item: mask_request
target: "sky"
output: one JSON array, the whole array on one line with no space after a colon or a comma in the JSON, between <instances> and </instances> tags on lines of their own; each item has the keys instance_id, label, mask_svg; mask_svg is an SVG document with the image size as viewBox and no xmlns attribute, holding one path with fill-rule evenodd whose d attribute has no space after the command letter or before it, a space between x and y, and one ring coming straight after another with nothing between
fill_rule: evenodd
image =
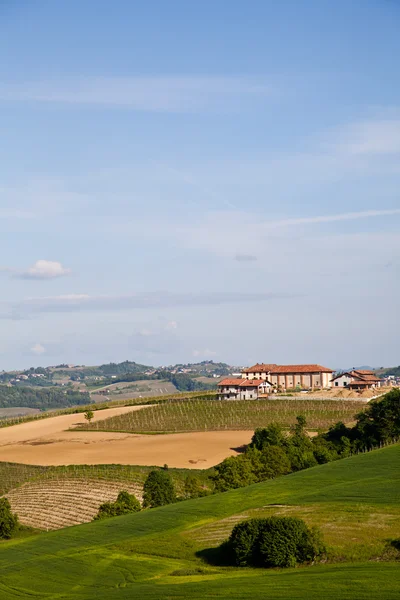
<instances>
[{"instance_id":1,"label":"sky","mask_svg":"<svg viewBox=\"0 0 400 600\"><path fill-rule=\"evenodd\" d=\"M238 365L265 363L319 363L335 369L357 365L390 366L399 364L400 244L400 80L398 76L400 0L205 0L196 3L183 0L54 0L0 0L0 191L0 370L67 363L88 365L127 359L154 366L211 359Z\"/></svg>"}]
</instances>

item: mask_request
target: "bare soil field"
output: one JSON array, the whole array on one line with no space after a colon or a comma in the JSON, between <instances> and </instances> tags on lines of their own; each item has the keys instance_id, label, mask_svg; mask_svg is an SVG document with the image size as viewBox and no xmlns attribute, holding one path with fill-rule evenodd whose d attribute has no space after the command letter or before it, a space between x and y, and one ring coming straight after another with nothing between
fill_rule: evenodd
<instances>
[{"instance_id":1,"label":"bare soil field","mask_svg":"<svg viewBox=\"0 0 400 600\"><path fill-rule=\"evenodd\" d=\"M35 465L41 465L124 464L163 466L166 462L170 467L206 469L219 463L226 457L237 454L235 449L251 441L252 431L240 431L199 432L152 436L113 432L79 431L68 430L84 422L84 414L70 414L21 424L0 429L0 461L4 461ZM148 410L147 406L132 406L107 409L94 413L94 421L142 409Z\"/></svg>"}]
</instances>

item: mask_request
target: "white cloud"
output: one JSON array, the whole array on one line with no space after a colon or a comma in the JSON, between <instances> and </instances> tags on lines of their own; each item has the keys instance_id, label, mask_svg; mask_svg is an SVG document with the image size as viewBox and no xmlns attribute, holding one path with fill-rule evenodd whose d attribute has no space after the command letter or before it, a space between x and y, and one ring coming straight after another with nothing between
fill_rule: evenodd
<instances>
[{"instance_id":1,"label":"white cloud","mask_svg":"<svg viewBox=\"0 0 400 600\"><path fill-rule=\"evenodd\" d=\"M267 301L279 298L294 298L292 293L283 295L275 292L262 292L258 293L250 292L191 292L185 293L165 292L146 292L122 296L92 296L85 294L74 294L54 296L27 298L21 301L6 303L0 303L0 318L11 319L25 319L35 314L76 312L87 311L115 311L139 309L161 309L171 307L217 306L237 303L241 304ZM138 334L144 337L153 335L153 329L146 327ZM177 323L173 320L164 330L171 332L176 329Z\"/></svg>"},{"instance_id":2,"label":"white cloud","mask_svg":"<svg viewBox=\"0 0 400 600\"><path fill-rule=\"evenodd\" d=\"M174 320L167 322L165 325L165 330L168 331L172 331L177 329L178 328L178 324L177 321L172 321Z\"/></svg>"},{"instance_id":3,"label":"white cloud","mask_svg":"<svg viewBox=\"0 0 400 600\"><path fill-rule=\"evenodd\" d=\"M40 343L36 343L31 349L31 352L36 355L41 355L45 353L46 351L45 347L41 344Z\"/></svg>"},{"instance_id":4,"label":"white cloud","mask_svg":"<svg viewBox=\"0 0 400 600\"><path fill-rule=\"evenodd\" d=\"M369 155L392 154L400 153L400 120L391 119L385 120L373 120L355 123L352 124L347 127L339 129L337 133L333 137L333 141L336 142L337 150L352 155Z\"/></svg>"},{"instance_id":5,"label":"white cloud","mask_svg":"<svg viewBox=\"0 0 400 600\"><path fill-rule=\"evenodd\" d=\"M169 112L194 111L215 108L228 108L233 100L238 107L245 97L264 97L273 94L272 86L250 78L232 77L168 76L153 77L97 77L65 78L61 80L39 81L16 83L4 83L0 85L0 100L11 101L30 101L52 103L98 105L127 108L136 110Z\"/></svg>"},{"instance_id":6,"label":"white cloud","mask_svg":"<svg viewBox=\"0 0 400 600\"><path fill-rule=\"evenodd\" d=\"M324 215L293 218L267 222L262 225L267 229L270 228L275 228L308 224L313 224L334 222L338 221L357 220L370 218L396 215L400 215L400 209L392 209L382 210L376 209L378 210L371 210L329 215Z\"/></svg>"},{"instance_id":7,"label":"white cloud","mask_svg":"<svg viewBox=\"0 0 400 600\"><path fill-rule=\"evenodd\" d=\"M52 279L65 276L71 274L71 269L63 267L61 263L56 261L39 260L26 271L21 273L19 277L26 279Z\"/></svg>"},{"instance_id":8,"label":"white cloud","mask_svg":"<svg viewBox=\"0 0 400 600\"><path fill-rule=\"evenodd\" d=\"M249 254L239 254L239 253L235 255L234 259L239 262L250 262L255 261L257 260L257 256Z\"/></svg>"}]
</instances>

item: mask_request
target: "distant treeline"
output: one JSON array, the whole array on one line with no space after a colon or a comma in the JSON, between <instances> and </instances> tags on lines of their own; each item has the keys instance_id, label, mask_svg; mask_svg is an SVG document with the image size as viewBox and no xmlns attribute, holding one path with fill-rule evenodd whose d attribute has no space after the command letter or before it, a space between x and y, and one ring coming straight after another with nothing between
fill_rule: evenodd
<instances>
[{"instance_id":1,"label":"distant treeline","mask_svg":"<svg viewBox=\"0 0 400 600\"><path fill-rule=\"evenodd\" d=\"M139 381L147 381L162 380L170 381L180 392L191 391L204 391L216 389L216 382L208 384L201 382L197 380L198 374L173 374L168 371L163 370L159 370L150 376L143 373L129 373L116 378L110 378L101 381L101 387L118 383L134 382Z\"/></svg>"},{"instance_id":2,"label":"distant treeline","mask_svg":"<svg viewBox=\"0 0 400 600\"><path fill-rule=\"evenodd\" d=\"M93 377L97 376L110 377L113 375L119 376L134 375L138 373L142 374L150 368L152 368L132 361L124 361L120 363L109 363L98 366L78 368L72 368L57 370L54 374L56 377L65 376L69 377L73 380L85 379L87 377ZM119 381L130 381L122 377ZM113 378L112 383L117 382Z\"/></svg>"},{"instance_id":3,"label":"distant treeline","mask_svg":"<svg viewBox=\"0 0 400 600\"><path fill-rule=\"evenodd\" d=\"M388 368L384 370L379 372L379 377L383 377L390 376L400 377L400 366L398 366L396 367Z\"/></svg>"},{"instance_id":4,"label":"distant treeline","mask_svg":"<svg viewBox=\"0 0 400 600\"><path fill-rule=\"evenodd\" d=\"M59 408L64 408L77 405L90 404L90 395L86 392L82 393L77 391L54 388L8 387L0 385L0 408L19 407L28 407L43 410Z\"/></svg>"}]
</instances>

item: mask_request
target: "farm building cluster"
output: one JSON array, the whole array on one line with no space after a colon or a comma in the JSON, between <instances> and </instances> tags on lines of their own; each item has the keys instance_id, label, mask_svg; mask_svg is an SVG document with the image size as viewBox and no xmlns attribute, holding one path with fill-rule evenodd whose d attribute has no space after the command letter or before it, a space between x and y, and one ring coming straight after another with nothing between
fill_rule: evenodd
<instances>
[{"instance_id":1,"label":"farm building cluster","mask_svg":"<svg viewBox=\"0 0 400 600\"><path fill-rule=\"evenodd\" d=\"M305 390L325 389L335 387L339 387L356 390L372 389L381 385L380 379L371 371L363 370L355 370L339 373L335 375L332 369L316 364L284 365L257 363L251 367L244 369L238 378L231 377L222 379L218 385L219 399L236 399L245 400L266 397L273 392L294 390L298 391Z\"/></svg>"}]
</instances>

